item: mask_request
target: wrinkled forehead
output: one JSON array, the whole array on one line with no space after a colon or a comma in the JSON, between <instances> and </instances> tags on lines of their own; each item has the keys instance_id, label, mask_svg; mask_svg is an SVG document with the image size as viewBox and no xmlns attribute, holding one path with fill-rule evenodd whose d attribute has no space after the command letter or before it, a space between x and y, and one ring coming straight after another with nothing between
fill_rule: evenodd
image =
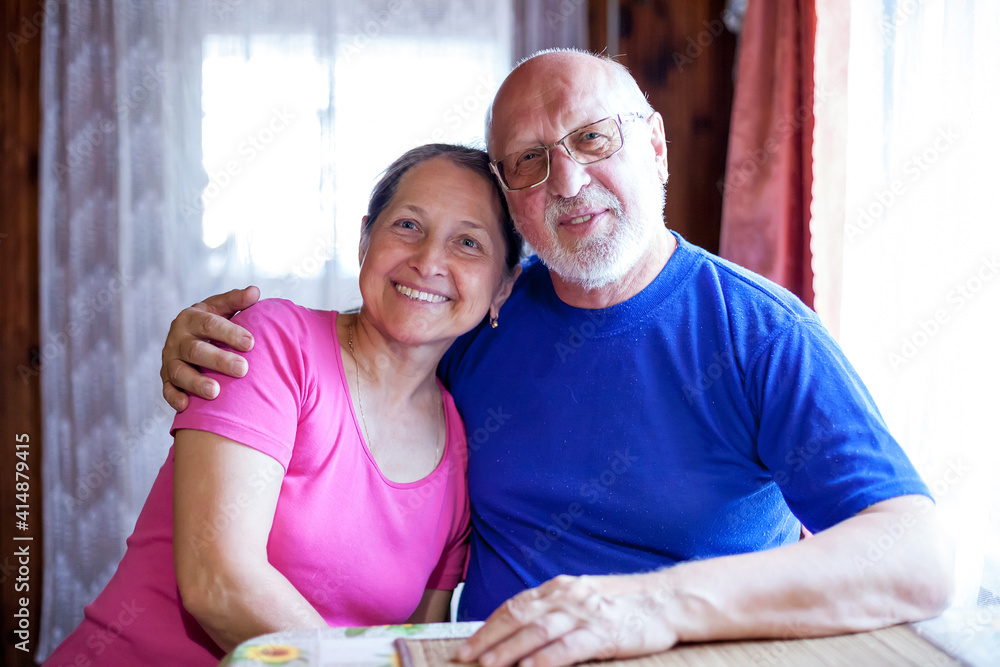
<instances>
[{"instance_id":1,"label":"wrinkled forehead","mask_svg":"<svg viewBox=\"0 0 1000 667\"><path fill-rule=\"evenodd\" d=\"M629 112L627 97L608 67L593 58L594 64L560 66L556 63L535 64L529 61L513 72L498 91L493 108L489 148L491 157L496 158L521 149L554 142L573 130L610 115Z\"/></svg>"}]
</instances>

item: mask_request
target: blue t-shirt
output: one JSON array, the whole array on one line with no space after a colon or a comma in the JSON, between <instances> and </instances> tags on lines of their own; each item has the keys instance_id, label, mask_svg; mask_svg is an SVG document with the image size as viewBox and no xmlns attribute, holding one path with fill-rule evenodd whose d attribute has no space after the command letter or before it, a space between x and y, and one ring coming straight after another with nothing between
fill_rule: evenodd
<instances>
[{"instance_id":1,"label":"blue t-shirt","mask_svg":"<svg viewBox=\"0 0 1000 667\"><path fill-rule=\"evenodd\" d=\"M442 361L440 372L466 422L472 516L471 559L459 610L459 620L484 619L508 597L560 574L600 574L650 571L683 561L768 549L798 540L801 521L810 531L821 531L879 501L909 493L930 493L890 433L865 387L817 316L788 291L677 237L679 246L658 277L637 296L607 309L589 310L566 306L555 294L547 268L530 259L500 315L499 329L482 326L458 340Z\"/></svg>"}]
</instances>

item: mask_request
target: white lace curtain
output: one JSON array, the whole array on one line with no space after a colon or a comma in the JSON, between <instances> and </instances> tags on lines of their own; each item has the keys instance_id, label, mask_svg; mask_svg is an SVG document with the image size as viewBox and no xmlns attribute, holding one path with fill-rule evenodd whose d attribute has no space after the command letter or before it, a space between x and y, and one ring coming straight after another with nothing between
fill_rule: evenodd
<instances>
[{"instance_id":1,"label":"white lace curtain","mask_svg":"<svg viewBox=\"0 0 1000 667\"><path fill-rule=\"evenodd\" d=\"M405 149L429 141L481 142L484 108L512 61L514 3L510 1L382 0L337 3L318 0L76 0L51 4L43 34L40 236L45 549L42 617L38 656L42 660L81 620L83 610L113 574L146 495L171 443L168 431L173 415L160 396L159 352L171 318L183 307L212 293L255 282L267 296L287 296L310 306L343 308L356 303L357 232L367 195L380 169ZM211 162L216 127L226 131L227 121L267 144L268 161L291 170L303 162L289 146L307 146L310 170L304 178L248 187L268 174L263 157L242 157L239 177L213 198L229 155L243 144L221 147L221 166ZM586 2L547 2L522 5L517 15L543 24L518 42L525 48L585 44ZM226 95L249 99L285 84L251 80L283 65L290 80L301 62L308 71L306 107L264 106L247 117L229 117ZM293 241L304 239L276 263L265 253L273 249L274 230ZM280 138L268 139L289 117L295 117ZM297 226L307 217L315 227Z\"/></svg>"},{"instance_id":2,"label":"white lace curtain","mask_svg":"<svg viewBox=\"0 0 1000 667\"><path fill-rule=\"evenodd\" d=\"M201 8L191 3L144 3L97 0L90 2L50 3L43 39L40 235L45 557L44 584L39 656L45 656L81 620L83 606L95 597L113 573L142 503L170 443L168 430L172 417L157 388L158 350L171 312L193 301L187 266L205 263L205 253L181 225L177 207L185 194L197 194L202 186L199 96Z\"/></svg>"},{"instance_id":3,"label":"white lace curtain","mask_svg":"<svg viewBox=\"0 0 1000 667\"><path fill-rule=\"evenodd\" d=\"M870 388L889 425L920 470L936 498L956 548L957 605L1000 603L1000 440L995 420L1000 401L1000 355L996 350L1000 319L1000 217L995 200L999 178L1000 130L995 117L1000 104L1000 5L990 0L857 0L850 3L849 19L840 0L818 0L817 11L817 95L813 249L818 313L839 335L840 342Z\"/></svg>"}]
</instances>

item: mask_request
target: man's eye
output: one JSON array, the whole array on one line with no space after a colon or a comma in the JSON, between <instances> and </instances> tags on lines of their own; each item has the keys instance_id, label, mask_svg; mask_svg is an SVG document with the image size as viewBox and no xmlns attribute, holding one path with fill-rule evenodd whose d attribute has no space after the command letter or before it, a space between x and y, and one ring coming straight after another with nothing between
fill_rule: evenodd
<instances>
[{"instance_id":1,"label":"man's eye","mask_svg":"<svg viewBox=\"0 0 1000 667\"><path fill-rule=\"evenodd\" d=\"M518 168L526 164L539 159L542 154L538 151L526 151L517 157L515 164L515 168Z\"/></svg>"},{"instance_id":2,"label":"man's eye","mask_svg":"<svg viewBox=\"0 0 1000 667\"><path fill-rule=\"evenodd\" d=\"M609 141L609 137L598 131L592 130L577 135L576 142L581 145L587 146L602 145Z\"/></svg>"}]
</instances>

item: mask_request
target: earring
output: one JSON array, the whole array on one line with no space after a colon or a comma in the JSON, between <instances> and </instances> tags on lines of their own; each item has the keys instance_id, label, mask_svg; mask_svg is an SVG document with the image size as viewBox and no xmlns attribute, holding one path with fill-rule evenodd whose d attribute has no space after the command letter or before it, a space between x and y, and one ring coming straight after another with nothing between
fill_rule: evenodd
<instances>
[{"instance_id":1,"label":"earring","mask_svg":"<svg viewBox=\"0 0 1000 667\"><path fill-rule=\"evenodd\" d=\"M491 327L495 330L498 326L498 316L493 316L490 320Z\"/></svg>"}]
</instances>

